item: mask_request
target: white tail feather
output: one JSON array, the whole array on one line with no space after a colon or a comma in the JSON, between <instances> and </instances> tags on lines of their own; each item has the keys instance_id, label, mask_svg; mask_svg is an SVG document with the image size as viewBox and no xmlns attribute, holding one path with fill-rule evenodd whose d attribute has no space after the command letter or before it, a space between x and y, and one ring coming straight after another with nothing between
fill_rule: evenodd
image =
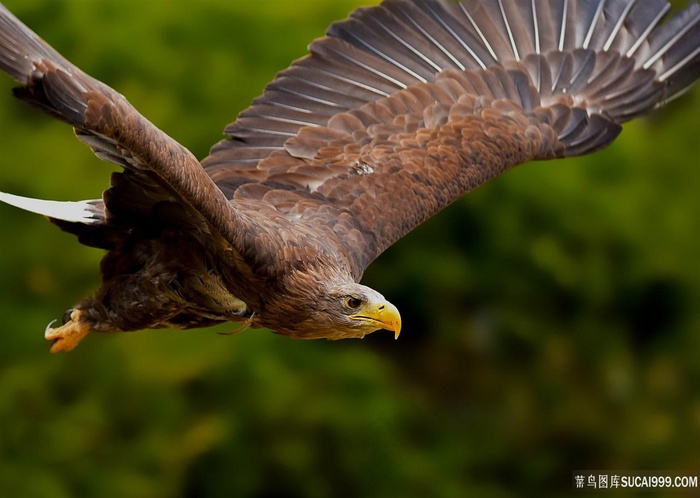
<instances>
[{"instance_id":1,"label":"white tail feather","mask_svg":"<svg viewBox=\"0 0 700 498\"><path fill-rule=\"evenodd\" d=\"M100 222L104 216L102 213L93 203L98 201L90 201L68 202L44 200L24 197L6 193L0 191L0 201L30 212L69 222L92 224Z\"/></svg>"}]
</instances>

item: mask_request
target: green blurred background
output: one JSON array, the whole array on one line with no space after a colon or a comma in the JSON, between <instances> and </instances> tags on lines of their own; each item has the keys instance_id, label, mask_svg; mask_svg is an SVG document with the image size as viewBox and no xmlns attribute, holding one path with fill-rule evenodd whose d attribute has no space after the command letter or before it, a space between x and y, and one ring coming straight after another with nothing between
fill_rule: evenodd
<instances>
[{"instance_id":1,"label":"green blurred background","mask_svg":"<svg viewBox=\"0 0 700 498\"><path fill-rule=\"evenodd\" d=\"M360 341L301 342L257 330L226 338L211 330L146 332L90 337L72 353L51 356L41 333L48 322L98 286L100 251L84 247L40 217L0 205L0 495L13 497L450 496L564 496L570 494L572 469L669 470L700 474L700 87L652 117L631 123L612 148L584 159L525 165L477 190L391 248L368 270L364 282L378 289L401 309L405 326L400 340L381 332ZM142 113L202 158L232 120L280 70L305 53L307 44L363 0L72 1L6 0L6 5L73 62L126 95ZM22 195L65 200L96 198L106 186L112 167L97 160L65 126L25 107L10 96L11 80L0 79L0 189Z\"/></svg>"}]
</instances>

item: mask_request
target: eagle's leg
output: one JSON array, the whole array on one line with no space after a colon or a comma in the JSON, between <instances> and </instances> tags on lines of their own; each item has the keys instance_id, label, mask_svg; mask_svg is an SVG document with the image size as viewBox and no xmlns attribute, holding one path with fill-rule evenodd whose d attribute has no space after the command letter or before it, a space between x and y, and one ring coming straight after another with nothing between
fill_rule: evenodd
<instances>
[{"instance_id":1,"label":"eagle's leg","mask_svg":"<svg viewBox=\"0 0 700 498\"><path fill-rule=\"evenodd\" d=\"M241 325L240 327L231 331L227 332L218 332L219 335L223 335L227 336L234 335L241 333L249 328L253 325L253 321L255 317L255 312L253 312Z\"/></svg>"},{"instance_id":2,"label":"eagle's leg","mask_svg":"<svg viewBox=\"0 0 700 498\"><path fill-rule=\"evenodd\" d=\"M62 351L70 351L76 347L92 329L85 319L83 311L79 309L72 309L68 318L62 326L55 328L50 327L56 322L51 322L47 327L45 331L45 338L53 343L50 349L50 353L56 353Z\"/></svg>"}]
</instances>

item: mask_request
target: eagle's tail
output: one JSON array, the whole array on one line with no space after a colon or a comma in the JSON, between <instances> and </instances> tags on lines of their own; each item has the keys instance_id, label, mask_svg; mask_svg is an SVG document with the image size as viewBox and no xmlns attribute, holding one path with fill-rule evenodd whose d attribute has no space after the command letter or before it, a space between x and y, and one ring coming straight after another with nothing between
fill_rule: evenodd
<instances>
[{"instance_id":1,"label":"eagle's tail","mask_svg":"<svg viewBox=\"0 0 700 498\"><path fill-rule=\"evenodd\" d=\"M94 224L103 221L105 216L103 206L103 201L99 200L73 201L56 201L39 199L24 197L3 192L0 192L0 201L5 203L33 213L40 214L54 219L73 223Z\"/></svg>"},{"instance_id":2,"label":"eagle's tail","mask_svg":"<svg viewBox=\"0 0 700 498\"><path fill-rule=\"evenodd\" d=\"M382 4L383 13L370 9L359 9L349 20L331 26L329 34L364 50L370 50L399 69L396 80L433 81L443 71L450 69L465 71L481 81L475 88L493 98L508 98L529 107L547 108L561 145L556 156L580 155L606 146L618 135L622 123L657 108L687 90L700 76L700 6L695 2L662 23L672 7L666 0L552 0L548 1L472 0L451 1L417 0L412 4L397 0L389 0ZM491 85L502 77L483 76L497 67L505 68L509 74L527 72L529 83L513 77L511 83Z\"/></svg>"}]
</instances>

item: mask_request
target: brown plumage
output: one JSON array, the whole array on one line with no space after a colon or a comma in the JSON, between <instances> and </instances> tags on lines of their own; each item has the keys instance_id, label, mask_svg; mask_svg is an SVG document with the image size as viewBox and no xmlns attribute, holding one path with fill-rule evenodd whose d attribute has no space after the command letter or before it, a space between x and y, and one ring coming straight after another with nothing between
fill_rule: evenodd
<instances>
[{"instance_id":1,"label":"brown plumage","mask_svg":"<svg viewBox=\"0 0 700 498\"><path fill-rule=\"evenodd\" d=\"M386 0L382 5L358 10L311 45L309 55L278 75L261 96L224 131L229 137L217 144L202 162L140 115L121 95L72 65L0 6L0 67L21 84L15 96L74 126L77 136L102 159L124 166L100 200L66 203L27 199L0 193L0 200L46 215L85 244L108 250L102 264L103 284L96 294L68 312L62 326L45 331L54 351L71 349L90 331L124 331L163 327L189 328L231 321L300 338L358 338L382 327L400 333L399 312L378 293L358 283L366 267L387 248L412 229L472 189L509 168L528 161L580 155L605 147L619 134L621 123L650 111L685 91L700 76L700 7L695 3L662 23L670 7L664 0L461 0Z\"/></svg>"}]
</instances>

